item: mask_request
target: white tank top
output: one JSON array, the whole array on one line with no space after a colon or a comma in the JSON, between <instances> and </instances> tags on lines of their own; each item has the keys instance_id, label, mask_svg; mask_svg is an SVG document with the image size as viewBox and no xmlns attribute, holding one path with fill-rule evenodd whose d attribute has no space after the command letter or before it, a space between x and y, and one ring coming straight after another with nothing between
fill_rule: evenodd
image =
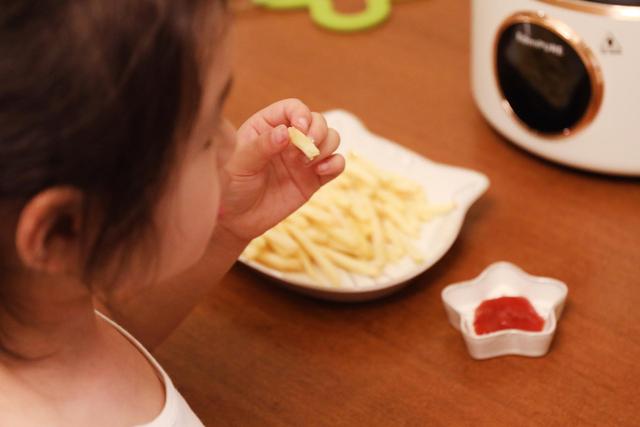
<instances>
[{"instance_id":1,"label":"white tank top","mask_svg":"<svg viewBox=\"0 0 640 427\"><path fill-rule=\"evenodd\" d=\"M151 354L135 338L119 325L101 313L96 311L97 315L111 325L133 344L148 360L155 369L158 376L164 384L165 401L163 408L158 416L150 422L136 427L203 427L202 423L192 410L187 403L174 386L170 378Z\"/></svg>"}]
</instances>

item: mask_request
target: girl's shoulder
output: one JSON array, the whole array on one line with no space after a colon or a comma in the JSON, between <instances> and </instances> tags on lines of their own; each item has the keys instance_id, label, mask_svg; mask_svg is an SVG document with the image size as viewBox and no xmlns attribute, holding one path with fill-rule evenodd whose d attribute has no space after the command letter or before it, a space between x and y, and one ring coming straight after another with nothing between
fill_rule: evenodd
<instances>
[{"instance_id":1,"label":"girl's shoulder","mask_svg":"<svg viewBox=\"0 0 640 427\"><path fill-rule=\"evenodd\" d=\"M58 413L48 402L12 375L7 372L3 367L0 367L0 426L40 427L46 425L60 425Z\"/></svg>"},{"instance_id":2,"label":"girl's shoulder","mask_svg":"<svg viewBox=\"0 0 640 427\"><path fill-rule=\"evenodd\" d=\"M151 354L138 340L122 327L108 317L96 310L97 316L103 320L122 336L146 358L147 362L155 371L158 378L162 383L164 391L164 405L158 416L150 422L139 427L164 427L168 426L203 427L202 423L175 387L170 378Z\"/></svg>"},{"instance_id":3,"label":"girl's shoulder","mask_svg":"<svg viewBox=\"0 0 640 427\"><path fill-rule=\"evenodd\" d=\"M25 361L11 361L0 365L0 426L101 426L142 424L154 419L163 411L165 400L164 385L155 368L137 345L122 335L109 324L99 321L94 337L79 350L56 354L48 358ZM71 341L68 346L73 347Z\"/></svg>"}]
</instances>

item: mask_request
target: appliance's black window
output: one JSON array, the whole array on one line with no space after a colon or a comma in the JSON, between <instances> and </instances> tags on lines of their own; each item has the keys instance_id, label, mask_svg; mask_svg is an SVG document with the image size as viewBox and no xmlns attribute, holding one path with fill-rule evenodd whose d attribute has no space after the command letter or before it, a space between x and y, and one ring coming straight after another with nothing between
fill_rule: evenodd
<instances>
[{"instance_id":1,"label":"appliance's black window","mask_svg":"<svg viewBox=\"0 0 640 427\"><path fill-rule=\"evenodd\" d=\"M506 99L517 116L530 127L540 132L550 134L561 133L577 124L587 111L592 95L590 78L585 65L576 51L562 38L554 32L539 25L528 23L516 23L506 28L498 38L496 63L499 83Z\"/></svg>"}]
</instances>

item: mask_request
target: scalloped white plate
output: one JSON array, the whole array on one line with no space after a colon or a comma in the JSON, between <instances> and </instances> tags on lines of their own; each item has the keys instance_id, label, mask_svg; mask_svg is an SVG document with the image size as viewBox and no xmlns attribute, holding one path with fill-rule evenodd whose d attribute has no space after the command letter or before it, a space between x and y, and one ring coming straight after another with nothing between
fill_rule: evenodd
<instances>
[{"instance_id":1,"label":"scalloped white plate","mask_svg":"<svg viewBox=\"0 0 640 427\"><path fill-rule=\"evenodd\" d=\"M438 261L450 248L460 232L466 213L471 205L485 192L490 183L486 176L475 171L433 162L393 142L369 132L355 116L343 110L332 110L324 114L330 127L335 129L341 134L341 145L338 151L342 153L353 151L366 158L381 168L409 178L423 185L428 199L432 203L445 203L453 201L457 207L447 214L436 218L424 225L420 238L415 244L424 254L424 262L417 264L408 257L386 268L381 276L374 279L360 275L344 273L342 287L332 287L328 285L317 283L308 276L300 273L284 273L240 257L242 263L276 280L281 284L293 290L320 298L341 301L362 301L377 298L398 290L411 279L424 272Z\"/></svg>"}]
</instances>

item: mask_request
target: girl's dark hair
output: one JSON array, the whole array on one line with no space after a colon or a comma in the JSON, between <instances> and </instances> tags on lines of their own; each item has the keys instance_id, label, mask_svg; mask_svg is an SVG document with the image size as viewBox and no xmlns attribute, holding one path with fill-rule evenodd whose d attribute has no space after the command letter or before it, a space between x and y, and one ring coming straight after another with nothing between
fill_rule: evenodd
<instances>
[{"instance_id":1,"label":"girl's dark hair","mask_svg":"<svg viewBox=\"0 0 640 427\"><path fill-rule=\"evenodd\" d=\"M86 212L99 208L103 217L96 237L88 243L85 273L89 274L120 247L139 235L151 221L151 214L162 188L174 154L177 134L190 126L198 110L202 85L195 27L199 13L214 13L214 8L203 8L199 0L133 0L110 2L102 0L4 0L0 9L0 204L10 201L24 203L40 191L52 186L69 185L81 190L87 198Z\"/></svg>"}]
</instances>

